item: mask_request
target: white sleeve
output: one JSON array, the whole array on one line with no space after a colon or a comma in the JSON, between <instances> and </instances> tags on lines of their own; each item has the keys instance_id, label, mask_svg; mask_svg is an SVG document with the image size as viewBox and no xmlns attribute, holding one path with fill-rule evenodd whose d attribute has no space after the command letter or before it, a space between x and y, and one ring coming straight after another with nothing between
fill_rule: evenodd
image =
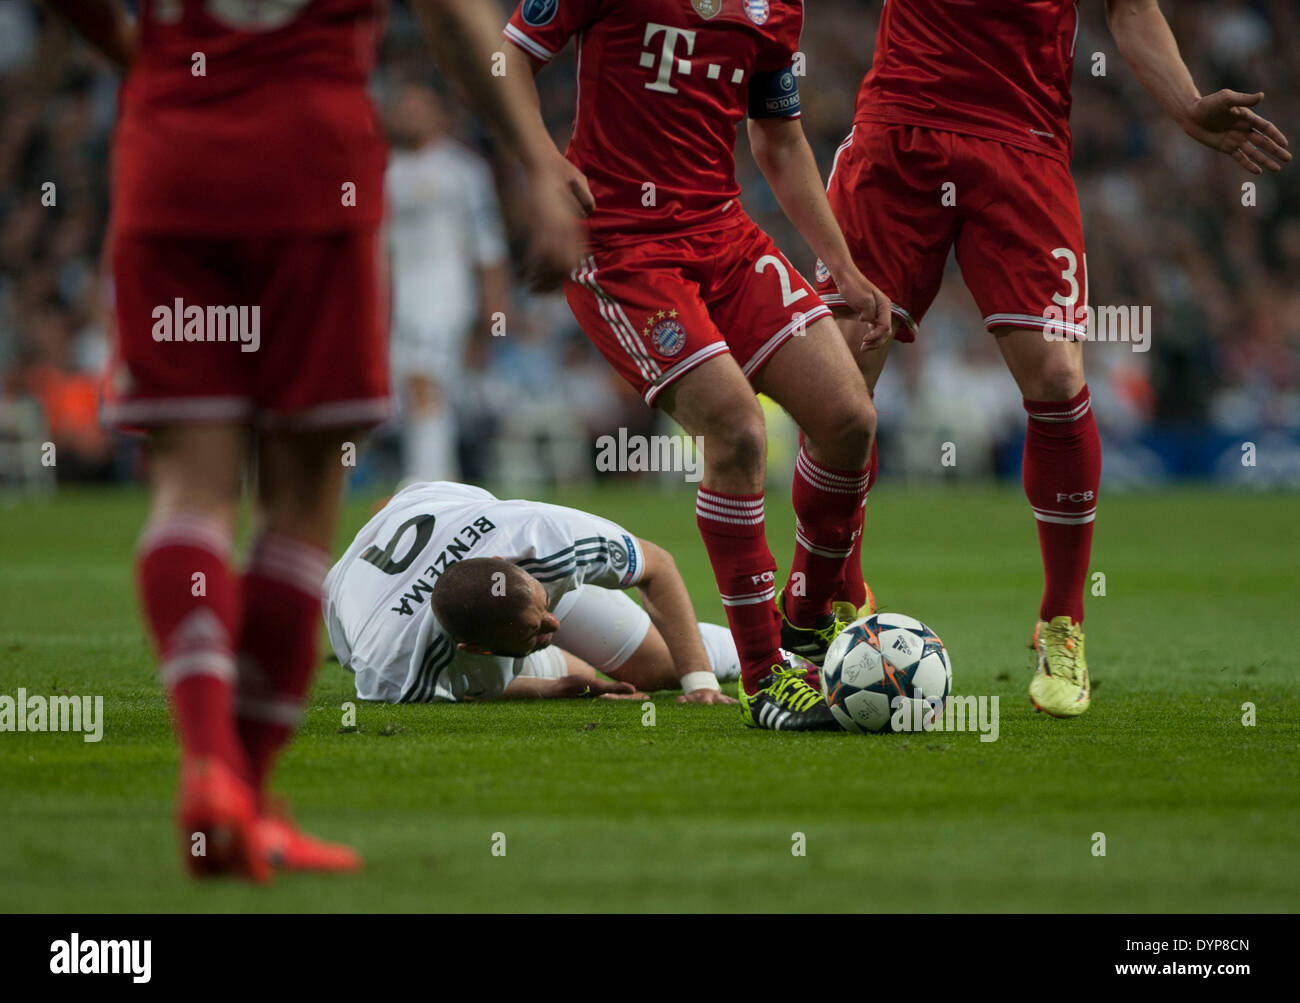
<instances>
[{"instance_id":1,"label":"white sleeve","mask_svg":"<svg viewBox=\"0 0 1300 1003\"><path fill-rule=\"evenodd\" d=\"M572 576L575 586L590 584L607 588L622 589L636 585L641 579L645 566L645 557L637 538L615 523L597 516L571 508L539 503L538 511L529 528L533 554L515 563L545 584L549 580Z\"/></svg>"},{"instance_id":2,"label":"white sleeve","mask_svg":"<svg viewBox=\"0 0 1300 1003\"><path fill-rule=\"evenodd\" d=\"M522 659L457 651L448 669L440 680L433 700L438 701L459 701L467 698L483 700L500 698L505 689L516 676Z\"/></svg>"}]
</instances>

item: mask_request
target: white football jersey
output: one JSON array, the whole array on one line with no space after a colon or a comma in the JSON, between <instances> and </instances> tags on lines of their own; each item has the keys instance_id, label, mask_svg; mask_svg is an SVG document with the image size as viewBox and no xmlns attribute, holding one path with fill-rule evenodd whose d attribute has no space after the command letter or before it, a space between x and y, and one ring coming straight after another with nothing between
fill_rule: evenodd
<instances>
[{"instance_id":1,"label":"white football jersey","mask_svg":"<svg viewBox=\"0 0 1300 1003\"><path fill-rule=\"evenodd\" d=\"M463 334L475 320L479 307L479 267L503 264L509 254L490 169L485 160L453 140L443 139L418 151L394 150L386 173L387 231L393 287L393 314L397 337L420 339Z\"/></svg>"},{"instance_id":2,"label":"white football jersey","mask_svg":"<svg viewBox=\"0 0 1300 1003\"><path fill-rule=\"evenodd\" d=\"M324 612L330 640L341 664L355 673L359 698L392 702L456 701L465 697L496 698L519 672L523 659L476 655L457 650L433 615L430 597L439 575L463 558L501 557L529 572L545 587L552 612L560 598L586 584L621 590L639 583L646 562L637 538L609 520L570 508L527 500L501 500L481 488L449 482L414 483L397 494L364 527L324 580Z\"/></svg>"}]
</instances>

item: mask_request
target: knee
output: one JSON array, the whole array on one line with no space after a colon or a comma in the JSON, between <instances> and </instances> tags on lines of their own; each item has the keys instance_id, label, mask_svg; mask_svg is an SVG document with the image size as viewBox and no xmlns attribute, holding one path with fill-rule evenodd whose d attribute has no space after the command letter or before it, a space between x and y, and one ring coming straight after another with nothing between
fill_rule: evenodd
<instances>
[{"instance_id":1,"label":"knee","mask_svg":"<svg viewBox=\"0 0 1300 1003\"><path fill-rule=\"evenodd\" d=\"M737 407L733 411L720 410L709 423L709 429L704 436L704 450L706 461L715 473L735 475L756 475L761 482L764 470L766 455L766 430L762 413L755 400L753 406Z\"/></svg>"},{"instance_id":2,"label":"knee","mask_svg":"<svg viewBox=\"0 0 1300 1003\"><path fill-rule=\"evenodd\" d=\"M842 432L843 444L848 448L862 451L864 458L869 451L872 441L876 433L877 415L873 400L867 395L854 400L851 407L842 419Z\"/></svg>"},{"instance_id":3,"label":"knee","mask_svg":"<svg viewBox=\"0 0 1300 1003\"><path fill-rule=\"evenodd\" d=\"M1082 359L1062 353L1045 360L1034 377L1031 399L1043 401L1066 401L1077 395L1084 386Z\"/></svg>"},{"instance_id":4,"label":"knee","mask_svg":"<svg viewBox=\"0 0 1300 1003\"><path fill-rule=\"evenodd\" d=\"M856 469L866 465L877 427L877 413L871 398L864 393L846 400L841 406L826 409L816 429L805 429L806 434L815 443L823 457L836 466L848 469Z\"/></svg>"}]
</instances>

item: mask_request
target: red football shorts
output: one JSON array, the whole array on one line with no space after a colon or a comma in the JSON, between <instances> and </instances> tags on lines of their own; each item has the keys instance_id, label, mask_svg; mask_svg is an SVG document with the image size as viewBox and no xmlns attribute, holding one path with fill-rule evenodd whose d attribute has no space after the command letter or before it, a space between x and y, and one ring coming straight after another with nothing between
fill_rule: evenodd
<instances>
[{"instance_id":1,"label":"red football shorts","mask_svg":"<svg viewBox=\"0 0 1300 1003\"><path fill-rule=\"evenodd\" d=\"M565 282L566 298L580 326L616 370L652 404L665 387L710 358L729 351L750 379L785 342L831 311L756 223L746 217L742 224L709 233L657 239L595 252Z\"/></svg>"},{"instance_id":2,"label":"red football shorts","mask_svg":"<svg viewBox=\"0 0 1300 1003\"><path fill-rule=\"evenodd\" d=\"M387 349L388 282L382 243L375 228L264 237L201 237L114 232L110 239L116 335L104 395L104 420L128 428L187 422L255 422L265 427L363 427L380 423L389 413Z\"/></svg>"},{"instance_id":3,"label":"red football shorts","mask_svg":"<svg viewBox=\"0 0 1300 1003\"><path fill-rule=\"evenodd\" d=\"M987 139L916 126L859 122L837 152L827 194L858 268L892 299L895 314L903 319L896 339L910 342L939 289L949 249L955 247L957 263L989 330L1006 327L1044 329L1081 337L1086 334L1087 277L1082 226L1075 187L1066 164L1050 156ZM844 303L820 261L816 273L818 293L833 307Z\"/></svg>"}]
</instances>

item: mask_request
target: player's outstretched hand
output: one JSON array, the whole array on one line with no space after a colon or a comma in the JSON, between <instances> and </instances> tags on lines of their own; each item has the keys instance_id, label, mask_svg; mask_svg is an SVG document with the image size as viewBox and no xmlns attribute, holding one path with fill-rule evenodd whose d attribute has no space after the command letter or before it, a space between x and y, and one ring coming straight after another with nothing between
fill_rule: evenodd
<instances>
[{"instance_id":1,"label":"player's outstretched hand","mask_svg":"<svg viewBox=\"0 0 1300 1003\"><path fill-rule=\"evenodd\" d=\"M737 704L737 700L716 690L708 689L698 689L691 692L679 695L676 699L676 703L717 704Z\"/></svg>"},{"instance_id":2,"label":"player's outstretched hand","mask_svg":"<svg viewBox=\"0 0 1300 1003\"><path fill-rule=\"evenodd\" d=\"M1261 174L1263 170L1278 171L1292 158L1285 135L1272 123L1250 109L1264 99L1263 92L1247 94L1225 89L1200 98L1189 110L1183 126L1188 135L1210 148L1229 155L1250 173Z\"/></svg>"},{"instance_id":3,"label":"player's outstretched hand","mask_svg":"<svg viewBox=\"0 0 1300 1003\"><path fill-rule=\"evenodd\" d=\"M594 679L592 683L591 693L601 699L618 700L643 700L648 699L648 695L639 691L630 683Z\"/></svg>"},{"instance_id":4,"label":"player's outstretched hand","mask_svg":"<svg viewBox=\"0 0 1300 1003\"><path fill-rule=\"evenodd\" d=\"M858 319L868 326L859 350L868 351L877 347L887 339L891 325L891 300L855 267L850 266L846 274L835 276L837 289L844 298L846 305L858 313Z\"/></svg>"},{"instance_id":5,"label":"player's outstretched hand","mask_svg":"<svg viewBox=\"0 0 1300 1003\"><path fill-rule=\"evenodd\" d=\"M558 696L563 698L584 697L596 697L604 699L648 699L647 695L638 691L631 683L614 681L580 675L566 675L557 680Z\"/></svg>"},{"instance_id":6,"label":"player's outstretched hand","mask_svg":"<svg viewBox=\"0 0 1300 1003\"><path fill-rule=\"evenodd\" d=\"M548 291L559 287L564 278L576 268L587 251L585 229L579 214L587 216L595 207L585 177L565 158L556 157L554 161L533 173L528 180L528 215L531 231L526 270L530 286L537 291Z\"/></svg>"}]
</instances>

